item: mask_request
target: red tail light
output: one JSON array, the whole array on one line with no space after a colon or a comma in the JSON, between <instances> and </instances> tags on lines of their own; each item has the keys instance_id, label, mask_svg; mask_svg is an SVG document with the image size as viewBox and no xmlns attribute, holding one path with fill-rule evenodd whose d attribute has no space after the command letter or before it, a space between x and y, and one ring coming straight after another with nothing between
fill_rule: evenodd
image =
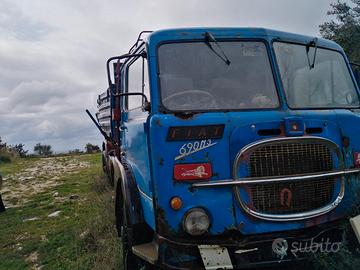
<instances>
[{"instance_id":1,"label":"red tail light","mask_svg":"<svg viewBox=\"0 0 360 270\"><path fill-rule=\"evenodd\" d=\"M354 155L354 163L356 167L360 167L360 152L355 152Z\"/></svg>"},{"instance_id":2,"label":"red tail light","mask_svg":"<svg viewBox=\"0 0 360 270\"><path fill-rule=\"evenodd\" d=\"M212 168L210 163L199 163L197 164L178 164L174 166L174 179L179 181L190 180L203 180L210 179L212 175Z\"/></svg>"}]
</instances>

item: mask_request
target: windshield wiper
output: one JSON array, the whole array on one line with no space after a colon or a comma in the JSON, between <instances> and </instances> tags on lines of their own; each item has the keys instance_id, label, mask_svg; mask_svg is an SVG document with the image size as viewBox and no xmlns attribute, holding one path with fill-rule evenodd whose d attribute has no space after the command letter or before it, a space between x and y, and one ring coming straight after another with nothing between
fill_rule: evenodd
<instances>
[{"instance_id":1,"label":"windshield wiper","mask_svg":"<svg viewBox=\"0 0 360 270\"><path fill-rule=\"evenodd\" d=\"M221 59L228 65L232 64L224 52L221 47L218 43L215 38L211 33L207 32L205 32L205 43L210 49L212 51ZM218 48L222 54L222 55L217 52L210 43L211 42L215 43Z\"/></svg>"},{"instance_id":2,"label":"windshield wiper","mask_svg":"<svg viewBox=\"0 0 360 270\"><path fill-rule=\"evenodd\" d=\"M318 38L315 38L307 44L306 47L307 58L310 70L314 68L315 64L316 55L318 46ZM315 47L315 48L312 64L310 63L309 54L310 47L313 47L311 46Z\"/></svg>"}]
</instances>

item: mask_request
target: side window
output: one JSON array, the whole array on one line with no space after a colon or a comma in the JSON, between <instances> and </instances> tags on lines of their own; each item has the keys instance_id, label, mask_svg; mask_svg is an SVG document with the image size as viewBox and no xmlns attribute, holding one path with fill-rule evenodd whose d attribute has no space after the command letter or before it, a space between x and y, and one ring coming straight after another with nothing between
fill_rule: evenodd
<instances>
[{"instance_id":1,"label":"side window","mask_svg":"<svg viewBox=\"0 0 360 270\"><path fill-rule=\"evenodd\" d=\"M132 62L128 68L127 92L129 93L140 92L144 93L148 99L150 99L149 90L148 70L148 66L147 59L143 58L144 57L139 57ZM141 95L137 95L133 96L127 96L127 106L128 110L131 110L142 107L144 101Z\"/></svg>"}]
</instances>

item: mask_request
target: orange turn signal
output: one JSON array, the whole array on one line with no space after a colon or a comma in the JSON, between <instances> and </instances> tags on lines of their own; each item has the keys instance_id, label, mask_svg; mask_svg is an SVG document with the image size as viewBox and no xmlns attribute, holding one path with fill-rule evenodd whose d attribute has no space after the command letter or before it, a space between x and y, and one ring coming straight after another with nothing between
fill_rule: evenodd
<instances>
[{"instance_id":1,"label":"orange turn signal","mask_svg":"<svg viewBox=\"0 0 360 270\"><path fill-rule=\"evenodd\" d=\"M170 205L172 209L177 210L179 210L182 206L182 200L178 197L173 197L170 201Z\"/></svg>"}]
</instances>

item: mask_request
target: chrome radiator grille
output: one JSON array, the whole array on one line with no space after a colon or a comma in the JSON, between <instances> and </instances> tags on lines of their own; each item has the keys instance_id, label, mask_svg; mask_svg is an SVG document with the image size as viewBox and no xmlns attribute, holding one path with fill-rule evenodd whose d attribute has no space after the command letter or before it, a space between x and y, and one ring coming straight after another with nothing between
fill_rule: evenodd
<instances>
[{"instance_id":1,"label":"chrome radiator grille","mask_svg":"<svg viewBox=\"0 0 360 270\"><path fill-rule=\"evenodd\" d=\"M329 171L331 171L333 167L333 162L331 152L325 145L318 143L319 144L307 143L284 143L282 144L274 144L261 147L252 152L250 158L250 172L251 177L282 176L287 175L311 173Z\"/></svg>"},{"instance_id":2,"label":"chrome radiator grille","mask_svg":"<svg viewBox=\"0 0 360 270\"><path fill-rule=\"evenodd\" d=\"M332 201L332 197L334 190L334 179L330 178L324 179L316 179L308 181L299 181L288 183L260 184L255 184L251 186L252 198L252 203L255 208L263 213L274 214L281 214L296 213L314 210L328 204ZM289 201L289 195L284 192L282 197L281 192L285 189L291 190L291 201Z\"/></svg>"},{"instance_id":3,"label":"chrome radiator grille","mask_svg":"<svg viewBox=\"0 0 360 270\"><path fill-rule=\"evenodd\" d=\"M324 172L333 170L333 160L331 151L326 145L319 143L285 142L261 146L250 153L249 161L249 177L255 177L288 176L286 175L304 174ZM327 178L325 179L315 179L304 181L280 182L264 184L253 184L249 186L252 200L251 203L253 208L260 212L270 214L284 214L304 212L319 208L332 202L334 191L334 178Z\"/></svg>"}]
</instances>

